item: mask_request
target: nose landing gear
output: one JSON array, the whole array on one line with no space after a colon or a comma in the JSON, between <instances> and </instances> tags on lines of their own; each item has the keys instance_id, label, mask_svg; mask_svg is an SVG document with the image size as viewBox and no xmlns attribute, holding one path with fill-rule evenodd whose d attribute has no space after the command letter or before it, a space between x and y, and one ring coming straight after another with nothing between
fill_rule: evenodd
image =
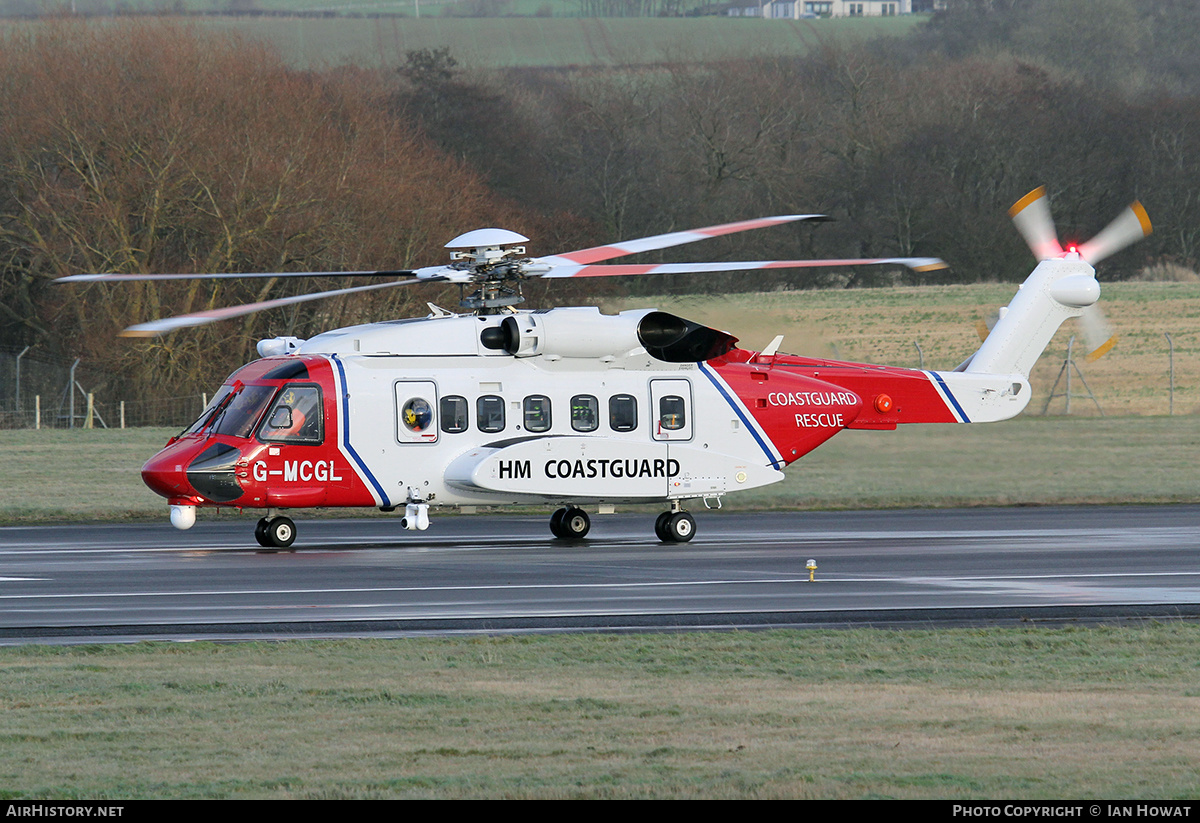
<instances>
[{"instance_id":1,"label":"nose landing gear","mask_svg":"<svg viewBox=\"0 0 1200 823\"><path fill-rule=\"evenodd\" d=\"M283 516L268 516L259 520L255 528L254 536L259 545L265 548L287 549L294 543L296 536L296 528L294 523L290 518Z\"/></svg>"}]
</instances>

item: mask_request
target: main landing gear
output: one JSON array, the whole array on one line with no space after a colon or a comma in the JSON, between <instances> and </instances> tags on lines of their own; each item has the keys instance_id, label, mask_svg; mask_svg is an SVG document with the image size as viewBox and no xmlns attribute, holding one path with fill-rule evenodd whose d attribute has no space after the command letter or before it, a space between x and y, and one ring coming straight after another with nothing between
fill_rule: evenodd
<instances>
[{"instance_id":1,"label":"main landing gear","mask_svg":"<svg viewBox=\"0 0 1200 823\"><path fill-rule=\"evenodd\" d=\"M696 526L694 518L686 512L681 510L670 510L659 515L655 523L655 535L664 543L679 543L691 541L695 534Z\"/></svg>"},{"instance_id":2,"label":"main landing gear","mask_svg":"<svg viewBox=\"0 0 1200 823\"><path fill-rule=\"evenodd\" d=\"M677 504L673 504L673 508L659 515L654 526L655 534L662 543L681 543L690 541L695 536L696 526L694 518L688 513L682 510ZM567 540L579 540L586 536L590 529L590 518L584 510L572 505L555 510L550 520L550 530L556 538Z\"/></svg>"},{"instance_id":3,"label":"main landing gear","mask_svg":"<svg viewBox=\"0 0 1200 823\"><path fill-rule=\"evenodd\" d=\"M265 548L287 549L294 543L296 536L296 528L294 523L290 518L283 516L269 516L259 520L255 528L254 536L259 545Z\"/></svg>"},{"instance_id":4,"label":"main landing gear","mask_svg":"<svg viewBox=\"0 0 1200 823\"><path fill-rule=\"evenodd\" d=\"M584 510L577 507L564 507L555 511L550 520L550 530L556 538L567 540L578 540L586 536L590 529L590 518Z\"/></svg>"}]
</instances>

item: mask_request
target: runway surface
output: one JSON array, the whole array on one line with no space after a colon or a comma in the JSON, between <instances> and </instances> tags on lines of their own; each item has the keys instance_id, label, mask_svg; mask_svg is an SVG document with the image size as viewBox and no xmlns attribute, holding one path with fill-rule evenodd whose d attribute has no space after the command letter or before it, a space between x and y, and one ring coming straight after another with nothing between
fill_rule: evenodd
<instances>
[{"instance_id":1,"label":"runway surface","mask_svg":"<svg viewBox=\"0 0 1200 823\"><path fill-rule=\"evenodd\" d=\"M550 537L547 516L440 516L427 532L405 532L394 518L300 521L295 551L275 554L259 549L251 536L255 519L200 522L188 533L162 525L98 525L0 528L0 643L106 640L389 635L423 633L839 625L927 625L1200 616L1200 506L988 509L765 514L697 513L698 535L690 544L661 544L652 536L653 514L595 516L588 540L569 544ZM806 562L818 564L814 582L809 582Z\"/></svg>"}]
</instances>

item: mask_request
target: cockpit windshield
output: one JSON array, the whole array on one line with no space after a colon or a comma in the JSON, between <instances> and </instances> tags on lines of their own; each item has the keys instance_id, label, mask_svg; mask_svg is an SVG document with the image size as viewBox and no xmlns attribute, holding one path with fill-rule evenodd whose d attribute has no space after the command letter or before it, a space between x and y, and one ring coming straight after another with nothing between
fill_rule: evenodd
<instances>
[{"instance_id":1,"label":"cockpit windshield","mask_svg":"<svg viewBox=\"0 0 1200 823\"><path fill-rule=\"evenodd\" d=\"M183 434L194 434L209 430L209 434L218 434L244 438L249 437L258 419L276 391L274 386L244 386L236 384L222 386L201 415Z\"/></svg>"},{"instance_id":2,"label":"cockpit windshield","mask_svg":"<svg viewBox=\"0 0 1200 823\"><path fill-rule=\"evenodd\" d=\"M276 387L266 386L246 386L240 393L236 394L223 411L219 412L214 418L213 425L216 434L245 438L249 437L257 421L276 391Z\"/></svg>"}]
</instances>

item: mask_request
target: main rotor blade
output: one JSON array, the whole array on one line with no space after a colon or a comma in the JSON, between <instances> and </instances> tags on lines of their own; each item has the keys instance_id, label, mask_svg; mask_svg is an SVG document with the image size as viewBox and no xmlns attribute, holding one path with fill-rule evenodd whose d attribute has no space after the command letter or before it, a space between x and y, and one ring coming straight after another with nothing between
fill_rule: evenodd
<instances>
[{"instance_id":1,"label":"main rotor blade","mask_svg":"<svg viewBox=\"0 0 1200 823\"><path fill-rule=\"evenodd\" d=\"M274 299L255 303L238 305L167 318L129 327L119 334L125 337L156 337L177 329L198 326L274 308L335 296L430 281L426 280L410 279L389 282Z\"/></svg>"},{"instance_id":2,"label":"main rotor blade","mask_svg":"<svg viewBox=\"0 0 1200 823\"><path fill-rule=\"evenodd\" d=\"M555 265L588 264L646 251L651 251L720 236L802 220L823 219L825 215L811 214L766 217L665 234L536 258L536 262Z\"/></svg>"},{"instance_id":3,"label":"main rotor blade","mask_svg":"<svg viewBox=\"0 0 1200 823\"><path fill-rule=\"evenodd\" d=\"M1135 242L1152 233L1152 227L1146 211L1139 202L1136 201L1127 208L1101 232L1078 248L1081 259L1093 266L1097 263Z\"/></svg>"},{"instance_id":4,"label":"main rotor blade","mask_svg":"<svg viewBox=\"0 0 1200 823\"><path fill-rule=\"evenodd\" d=\"M195 274L191 273L175 274L123 274L113 273L91 274L79 274L56 278L54 283L80 282L149 281L222 279L261 278L320 277L385 276L402 276L414 274L412 270L393 270L389 271L288 272L216 273Z\"/></svg>"},{"instance_id":5,"label":"main rotor blade","mask_svg":"<svg viewBox=\"0 0 1200 823\"><path fill-rule=\"evenodd\" d=\"M547 278L621 276L653 274L672 274L769 269L839 267L888 264L905 266L918 271L926 271L947 268L947 264L937 258L873 258L865 259L784 260L770 261L744 261L693 263L608 265L556 266L540 275Z\"/></svg>"},{"instance_id":6,"label":"main rotor blade","mask_svg":"<svg viewBox=\"0 0 1200 823\"><path fill-rule=\"evenodd\" d=\"M1038 261L1061 256L1064 252L1058 239L1050 212L1044 187L1038 187L1023 197L1009 209L1009 213L1014 223Z\"/></svg>"}]
</instances>

